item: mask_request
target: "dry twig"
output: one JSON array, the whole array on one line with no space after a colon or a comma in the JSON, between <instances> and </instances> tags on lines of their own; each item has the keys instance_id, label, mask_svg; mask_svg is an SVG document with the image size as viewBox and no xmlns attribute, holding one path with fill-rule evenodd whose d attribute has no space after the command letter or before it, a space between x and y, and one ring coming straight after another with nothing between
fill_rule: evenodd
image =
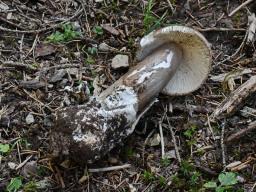
<instances>
[{"instance_id":1,"label":"dry twig","mask_svg":"<svg viewBox=\"0 0 256 192\"><path fill-rule=\"evenodd\" d=\"M179 152L179 151L176 140L174 130L173 132L173 127L171 126L167 115L164 116L166 117L168 124L168 126L170 130L172 138L174 145L176 156L178 160L179 163L181 163L181 158Z\"/></svg>"},{"instance_id":2,"label":"dry twig","mask_svg":"<svg viewBox=\"0 0 256 192\"><path fill-rule=\"evenodd\" d=\"M226 143L230 143L234 141L234 140L238 140L239 139L248 133L252 131L256 130L256 121L252 122L248 125L248 127L238 131L238 132L235 133L229 136L225 141Z\"/></svg>"},{"instance_id":3,"label":"dry twig","mask_svg":"<svg viewBox=\"0 0 256 192\"><path fill-rule=\"evenodd\" d=\"M250 95L256 91L256 76L252 76L250 79L243 84L241 85L226 98L215 110L211 116L211 118L222 118L224 117L232 114L238 110L244 100Z\"/></svg>"},{"instance_id":4,"label":"dry twig","mask_svg":"<svg viewBox=\"0 0 256 192\"><path fill-rule=\"evenodd\" d=\"M88 169L88 170L90 173L103 172L111 171L123 169L129 168L131 165L129 164L125 164L120 166L115 166L102 168Z\"/></svg>"},{"instance_id":5,"label":"dry twig","mask_svg":"<svg viewBox=\"0 0 256 192\"><path fill-rule=\"evenodd\" d=\"M231 12L228 16L231 17L235 14L241 9L247 5L254 1L255 0L248 0L246 1L239 6Z\"/></svg>"}]
</instances>

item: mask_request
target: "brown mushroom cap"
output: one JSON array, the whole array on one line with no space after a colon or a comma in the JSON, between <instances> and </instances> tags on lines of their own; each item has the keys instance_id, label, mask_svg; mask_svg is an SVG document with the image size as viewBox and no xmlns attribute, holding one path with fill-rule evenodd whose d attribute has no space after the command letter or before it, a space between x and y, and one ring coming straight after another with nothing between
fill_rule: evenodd
<instances>
[{"instance_id":1,"label":"brown mushroom cap","mask_svg":"<svg viewBox=\"0 0 256 192\"><path fill-rule=\"evenodd\" d=\"M199 88L201 84L205 81L209 73L212 60L211 55L210 45L201 33L191 28L183 26L169 26L156 31L152 32L141 39L140 44L141 47L137 54L137 60L140 61L144 59L148 55L157 48L162 45L171 42L176 43L182 50L182 60L180 63L176 72L167 85L163 90L162 93L169 95L181 95L189 93Z\"/></svg>"}]
</instances>

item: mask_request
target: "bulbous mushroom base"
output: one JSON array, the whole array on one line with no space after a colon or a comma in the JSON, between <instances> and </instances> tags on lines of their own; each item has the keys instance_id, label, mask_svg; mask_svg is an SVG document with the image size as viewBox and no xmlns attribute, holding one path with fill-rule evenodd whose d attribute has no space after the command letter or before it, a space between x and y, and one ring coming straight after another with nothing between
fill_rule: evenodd
<instances>
[{"instance_id":1,"label":"bulbous mushroom base","mask_svg":"<svg viewBox=\"0 0 256 192\"><path fill-rule=\"evenodd\" d=\"M136 115L137 113L132 103L129 105L118 106L114 109L108 110L106 103L104 103L96 98L93 98L85 105L69 107L63 109L57 112L56 117L55 126L51 133L50 139L52 155L55 157L68 156L78 162L86 163L95 161L102 157L125 138L133 132L133 128L131 125L136 119ZM122 89L123 93L127 95L127 90ZM111 98L114 100L119 98Z\"/></svg>"}]
</instances>

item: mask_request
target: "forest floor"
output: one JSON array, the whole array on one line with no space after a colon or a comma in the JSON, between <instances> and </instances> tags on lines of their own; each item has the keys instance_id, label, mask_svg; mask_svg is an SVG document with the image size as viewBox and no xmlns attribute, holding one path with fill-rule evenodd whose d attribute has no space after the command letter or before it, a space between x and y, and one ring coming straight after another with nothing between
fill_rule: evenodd
<instances>
[{"instance_id":1,"label":"forest floor","mask_svg":"<svg viewBox=\"0 0 256 192\"><path fill-rule=\"evenodd\" d=\"M253 93L246 97L232 113L224 114L220 120L211 120L212 114L223 101L235 90L252 76L256 74L256 54L254 41L247 43L248 29L255 20L251 19L256 8L256 2L240 0L223 1L197 0L168 0L164 1L150 0L75 0L55 1L45 0L0 0L0 148L0 191L64 191L68 192L75 191L101 192L114 191L146 192L173 191L256 191L256 135L253 127L244 134L232 136L255 125L256 117L256 99ZM104 158L92 164L76 164L71 159L53 160L49 151L49 133L54 125L54 114L56 110L65 106L84 104L91 95L99 93L113 83L129 69L111 69L111 62L114 56L121 54L129 56L129 66L133 65L140 38L152 30L172 24L186 25L200 31L211 44L213 64L209 77L199 90L184 96L168 97L160 94L158 100L140 120L134 133L121 145L116 147ZM104 172L100 168L106 167L115 168L115 166L123 166L125 168ZM163 137L165 143L165 157L161 153L160 137ZM163 128L163 136L159 133L159 127Z\"/></svg>"}]
</instances>

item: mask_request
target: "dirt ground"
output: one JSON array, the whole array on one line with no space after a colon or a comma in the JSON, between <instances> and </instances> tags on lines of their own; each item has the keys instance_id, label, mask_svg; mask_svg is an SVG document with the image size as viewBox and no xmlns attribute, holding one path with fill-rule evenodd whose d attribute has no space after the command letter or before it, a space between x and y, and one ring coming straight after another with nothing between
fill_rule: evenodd
<instances>
[{"instance_id":1,"label":"dirt ground","mask_svg":"<svg viewBox=\"0 0 256 192\"><path fill-rule=\"evenodd\" d=\"M230 140L230 136L256 124L256 104L255 93L251 94L242 101L233 114L227 114L219 120L212 121L210 117L222 101L252 76L256 74L256 54L254 41L246 43L250 23L248 19L256 11L256 1L251 1L233 13L236 8L243 4L246 0L218 0L214 1L204 0L168 0L164 1L150 0L80 0L75 1L69 0L18 0L8 1L0 0L0 153L0 191L93 191L128 191L132 192L187 191L256 191L256 141L255 128ZM99 93L113 83L128 70L127 68L114 70L110 67L113 57L118 54L128 55L132 67L140 38L152 30L172 24L186 25L200 31L211 44L213 64L207 81L198 90L185 96L169 97L160 94L158 100L139 122L134 133L121 145L114 148L106 157L92 164L78 164L67 158L54 160L49 151L49 133L54 124L54 112L65 106L84 104L91 95ZM159 124L162 125L166 156L162 159L161 150ZM127 166L113 171L102 172L99 168L119 166ZM209 189L205 183L214 182L220 187ZM222 175L231 183L225 185L219 180Z\"/></svg>"}]
</instances>

